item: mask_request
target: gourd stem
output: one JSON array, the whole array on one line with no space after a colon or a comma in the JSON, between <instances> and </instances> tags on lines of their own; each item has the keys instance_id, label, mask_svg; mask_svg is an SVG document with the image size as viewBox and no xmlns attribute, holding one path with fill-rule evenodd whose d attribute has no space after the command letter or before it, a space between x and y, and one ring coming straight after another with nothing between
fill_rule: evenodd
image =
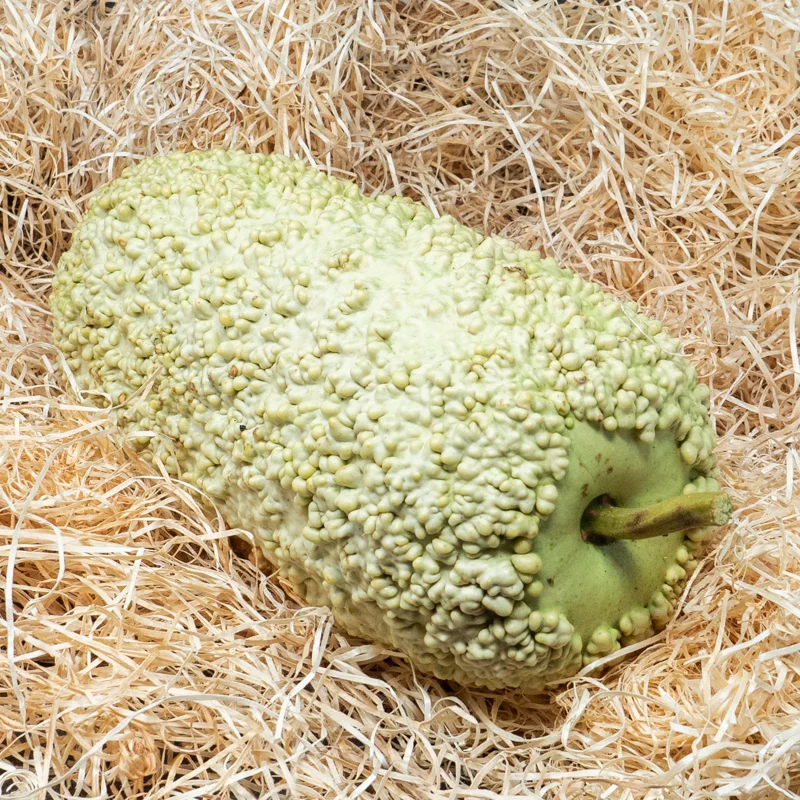
<instances>
[{"instance_id":1,"label":"gourd stem","mask_svg":"<svg viewBox=\"0 0 800 800\"><path fill-rule=\"evenodd\" d=\"M723 492L707 492L681 495L649 506L639 507L615 507L608 498L600 498L588 506L581 521L583 539L630 540L634 541L668 535L694 528L723 526L730 520L733 510L730 498Z\"/></svg>"}]
</instances>

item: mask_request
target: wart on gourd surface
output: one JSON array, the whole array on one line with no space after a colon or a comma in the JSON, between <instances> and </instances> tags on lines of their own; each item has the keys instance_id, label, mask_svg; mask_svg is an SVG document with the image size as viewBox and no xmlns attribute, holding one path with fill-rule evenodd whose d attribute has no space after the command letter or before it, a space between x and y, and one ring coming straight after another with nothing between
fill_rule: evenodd
<instances>
[{"instance_id":1,"label":"wart on gourd surface","mask_svg":"<svg viewBox=\"0 0 800 800\"><path fill-rule=\"evenodd\" d=\"M344 631L396 647L423 671L474 686L538 688L665 626L708 532L730 516L730 504L720 491L707 391L662 325L553 263L498 237L486 237L405 198L365 197L352 185L282 157L213 150L148 159L96 192L53 281L54 337L82 389L107 395L114 420L146 456L215 500L230 524L249 530L267 557L310 603L328 605Z\"/></svg>"}]
</instances>

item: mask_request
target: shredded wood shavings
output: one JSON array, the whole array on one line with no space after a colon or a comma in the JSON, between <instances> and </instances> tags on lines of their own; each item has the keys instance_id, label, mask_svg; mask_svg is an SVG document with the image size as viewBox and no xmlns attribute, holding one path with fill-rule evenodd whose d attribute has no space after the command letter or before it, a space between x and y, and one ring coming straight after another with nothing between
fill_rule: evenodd
<instances>
[{"instance_id":1,"label":"shredded wood shavings","mask_svg":"<svg viewBox=\"0 0 800 800\"><path fill-rule=\"evenodd\" d=\"M308 0L163 0L148 3L5 0L0 9L0 595L0 795L33 798L422 798L457 800L516 797L669 800L797 798L800 787L800 364L798 357L800 238L800 6L796 0L622 0L615 4L472 0ZM153 153L214 144L299 156L370 191L402 192L483 231L501 233L640 303L678 335L712 393L724 482L738 510L686 590L680 614L668 630L601 675L582 675L548 696L471 691L416 675L399 656L341 635L324 609L308 608L243 549L221 519L202 511L188 488L146 471L116 437L104 414L78 403L51 340L46 301L51 275L91 190Z\"/></svg>"}]
</instances>

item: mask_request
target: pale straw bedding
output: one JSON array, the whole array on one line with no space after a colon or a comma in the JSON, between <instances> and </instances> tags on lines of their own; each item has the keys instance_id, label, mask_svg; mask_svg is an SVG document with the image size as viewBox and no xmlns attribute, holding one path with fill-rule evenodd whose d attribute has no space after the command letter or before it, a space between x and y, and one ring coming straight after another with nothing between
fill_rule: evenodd
<instances>
[{"instance_id":1,"label":"pale straw bedding","mask_svg":"<svg viewBox=\"0 0 800 800\"><path fill-rule=\"evenodd\" d=\"M0 184L2 191L0 303L0 576L2 586L0 689L0 795L14 784L27 797L209 798L642 798L796 798L800 792L800 363L798 355L800 139L797 0L729 0L543 3L240 0L122 2L111 8L69 1L5 0L0 7ZM405 192L482 230L500 232L555 256L582 275L636 299L680 336L713 395L725 484L739 509L688 588L679 619L637 655L599 677L580 676L549 697L467 691L413 674L404 660L338 633L326 611L305 607L281 584L236 552L222 521L203 514L183 487L146 474L120 446L103 414L78 405L51 345L46 299L51 273L90 190L149 153L214 143L296 155L357 181L367 191Z\"/></svg>"}]
</instances>

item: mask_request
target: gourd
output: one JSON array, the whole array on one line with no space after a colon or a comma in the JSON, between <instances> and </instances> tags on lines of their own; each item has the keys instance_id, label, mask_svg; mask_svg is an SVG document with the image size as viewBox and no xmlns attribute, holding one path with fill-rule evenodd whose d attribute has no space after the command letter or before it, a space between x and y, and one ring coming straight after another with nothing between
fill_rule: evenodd
<instances>
[{"instance_id":1,"label":"gourd","mask_svg":"<svg viewBox=\"0 0 800 800\"><path fill-rule=\"evenodd\" d=\"M731 516L730 502L720 491L708 391L661 324L554 263L497 236L485 236L404 197L365 197L354 185L282 157L216 150L145 159L95 193L53 280L54 337L81 389L107 409L130 443L220 507L229 524L250 531L264 554L309 603L329 606L342 630L398 649L424 672L473 686L538 688L665 626L708 532Z\"/></svg>"}]
</instances>

